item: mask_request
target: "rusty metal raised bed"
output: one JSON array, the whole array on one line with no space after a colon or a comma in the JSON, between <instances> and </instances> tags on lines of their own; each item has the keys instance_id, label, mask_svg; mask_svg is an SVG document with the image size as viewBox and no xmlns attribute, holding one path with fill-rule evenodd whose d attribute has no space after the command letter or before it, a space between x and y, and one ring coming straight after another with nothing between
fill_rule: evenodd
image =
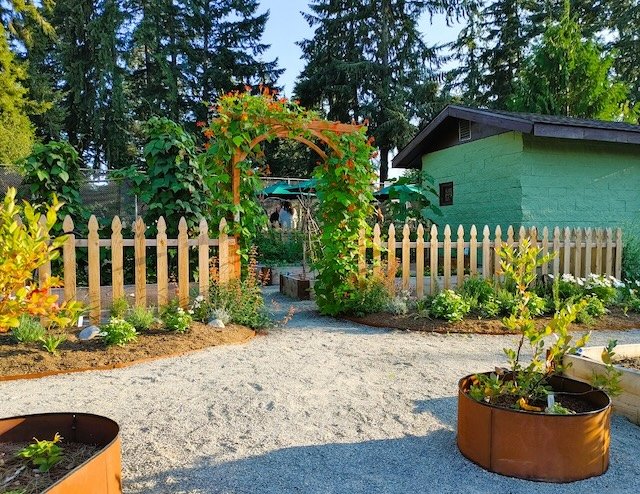
<instances>
[{"instance_id":1,"label":"rusty metal raised bed","mask_svg":"<svg viewBox=\"0 0 640 494\"><path fill-rule=\"evenodd\" d=\"M31 442L34 437L40 438L51 437L58 433L70 442L94 445L100 448L92 457L72 470L44 491L43 494L122 494L121 467L121 448L118 424L108 418L92 414L78 413L45 413L0 419L0 442Z\"/></svg>"},{"instance_id":2,"label":"rusty metal raised bed","mask_svg":"<svg viewBox=\"0 0 640 494\"><path fill-rule=\"evenodd\" d=\"M457 444L463 455L486 470L513 477L550 482L570 482L600 475L607 471L609 462L610 424L611 401L607 394L584 383L559 376L552 377L550 383L556 393L578 394L591 405L593 411L568 415L555 415L503 408L474 400L467 392L471 384L471 375L459 380L458 407L458 425Z\"/></svg>"}]
</instances>

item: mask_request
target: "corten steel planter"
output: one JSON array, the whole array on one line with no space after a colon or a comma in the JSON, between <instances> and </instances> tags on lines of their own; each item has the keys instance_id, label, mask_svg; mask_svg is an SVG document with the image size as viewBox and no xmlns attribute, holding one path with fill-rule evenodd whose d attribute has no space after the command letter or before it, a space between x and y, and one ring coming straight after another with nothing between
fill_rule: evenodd
<instances>
[{"instance_id":1,"label":"corten steel planter","mask_svg":"<svg viewBox=\"0 0 640 494\"><path fill-rule=\"evenodd\" d=\"M471 375L459 380L458 407L458 425L457 444L463 455L486 470L504 475L526 479L551 482L570 482L600 475L607 471L609 460L611 400L607 394L584 383L562 377L552 377L550 383L556 393L585 393L582 397L593 405L594 411L572 415L553 415L502 408L476 401L465 392L471 385Z\"/></svg>"},{"instance_id":2,"label":"corten steel planter","mask_svg":"<svg viewBox=\"0 0 640 494\"><path fill-rule=\"evenodd\" d=\"M34 436L39 439L51 437L57 432L68 442L82 443L101 446L101 450L88 460L74 469L42 493L49 494L122 494L121 475L121 461L119 427L116 422L102 416L79 413L48 413L0 419L0 442L31 442Z\"/></svg>"}]
</instances>

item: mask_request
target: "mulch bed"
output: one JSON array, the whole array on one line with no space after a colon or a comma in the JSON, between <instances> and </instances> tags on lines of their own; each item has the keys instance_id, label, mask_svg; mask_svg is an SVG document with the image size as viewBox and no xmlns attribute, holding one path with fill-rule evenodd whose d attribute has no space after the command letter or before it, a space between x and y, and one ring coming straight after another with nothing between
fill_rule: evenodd
<instances>
[{"instance_id":1,"label":"mulch bed","mask_svg":"<svg viewBox=\"0 0 640 494\"><path fill-rule=\"evenodd\" d=\"M180 334L163 330L151 330L139 334L137 340L122 347L115 346L107 347L99 338L89 341L82 342L77 339L77 329L69 332L67 340L58 347L59 355L49 354L39 343L27 344L19 344L14 342L9 334L0 334L0 380L28 374L50 373L105 368L123 367L129 364L150 359L177 355L214 346L244 343L254 337L256 333L247 327L229 324L224 330L198 323L193 323L188 333Z\"/></svg>"},{"instance_id":2,"label":"mulch bed","mask_svg":"<svg viewBox=\"0 0 640 494\"><path fill-rule=\"evenodd\" d=\"M15 454L30 443L18 443L0 442L0 492L9 492L14 491L26 494L39 494L66 475L72 470L86 461L100 451L101 447L78 443L65 442L63 438L59 445L63 449L61 461L55 465L47 472L42 473L36 470L25 460L17 457ZM38 439L52 440L53 438L38 437Z\"/></svg>"},{"instance_id":3,"label":"mulch bed","mask_svg":"<svg viewBox=\"0 0 640 494\"><path fill-rule=\"evenodd\" d=\"M343 316L344 319L361 324L376 327L439 333L496 334L494 335L514 334L505 329L501 319L475 319L469 317L459 322L450 323L442 320L418 317L414 314L402 315L397 316L389 313L374 313L363 317ZM630 312L625 316L621 310L614 308L610 313L588 325L575 323L571 325L571 330L584 332L591 330L617 330L636 329L640 328L640 314ZM549 323L550 317L536 318L536 324L541 327Z\"/></svg>"},{"instance_id":4,"label":"mulch bed","mask_svg":"<svg viewBox=\"0 0 640 494\"><path fill-rule=\"evenodd\" d=\"M633 369L640 370L640 357L624 357L626 358L615 359L614 363L621 366Z\"/></svg>"}]
</instances>

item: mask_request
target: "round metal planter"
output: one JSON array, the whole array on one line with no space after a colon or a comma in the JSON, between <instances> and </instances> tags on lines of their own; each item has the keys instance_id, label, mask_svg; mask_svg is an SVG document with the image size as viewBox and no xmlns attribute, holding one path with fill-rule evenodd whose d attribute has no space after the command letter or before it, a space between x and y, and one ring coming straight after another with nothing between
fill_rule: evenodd
<instances>
[{"instance_id":1,"label":"round metal planter","mask_svg":"<svg viewBox=\"0 0 640 494\"><path fill-rule=\"evenodd\" d=\"M99 452L82 464L78 466L42 493L49 494L122 494L121 471L121 458L119 428L117 423L105 417L90 414L76 413L46 413L0 419L0 442L31 442L33 437L42 438L53 437L57 431L69 442L82 443L101 446Z\"/></svg>"},{"instance_id":2,"label":"round metal planter","mask_svg":"<svg viewBox=\"0 0 640 494\"><path fill-rule=\"evenodd\" d=\"M471 374L459 380L457 445L463 455L486 470L512 477L549 482L570 482L600 475L607 471L609 460L611 400L607 394L584 383L559 376L552 378L550 383L556 393L579 393L588 402L593 405L594 411L569 415L551 415L497 407L474 400L466 392L471 384Z\"/></svg>"}]
</instances>

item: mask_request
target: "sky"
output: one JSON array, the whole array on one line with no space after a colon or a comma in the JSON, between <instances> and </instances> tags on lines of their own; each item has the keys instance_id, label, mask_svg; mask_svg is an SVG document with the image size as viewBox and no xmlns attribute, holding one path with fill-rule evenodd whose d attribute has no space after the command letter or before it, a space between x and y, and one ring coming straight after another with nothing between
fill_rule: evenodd
<instances>
[{"instance_id":1,"label":"sky","mask_svg":"<svg viewBox=\"0 0 640 494\"><path fill-rule=\"evenodd\" d=\"M286 69L279 81L284 88L284 95L290 97L297 77L304 67L304 62L300 60L301 50L294 42L313 36L313 32L299 12L308 10L308 0L261 0L260 12L270 10L270 15L262 41L271 46L265 57L268 61L278 57L279 67ZM429 16L424 16L420 21L420 27L428 44L438 44L454 40L460 29L460 25L447 26L443 16L434 17L431 24Z\"/></svg>"}]
</instances>

